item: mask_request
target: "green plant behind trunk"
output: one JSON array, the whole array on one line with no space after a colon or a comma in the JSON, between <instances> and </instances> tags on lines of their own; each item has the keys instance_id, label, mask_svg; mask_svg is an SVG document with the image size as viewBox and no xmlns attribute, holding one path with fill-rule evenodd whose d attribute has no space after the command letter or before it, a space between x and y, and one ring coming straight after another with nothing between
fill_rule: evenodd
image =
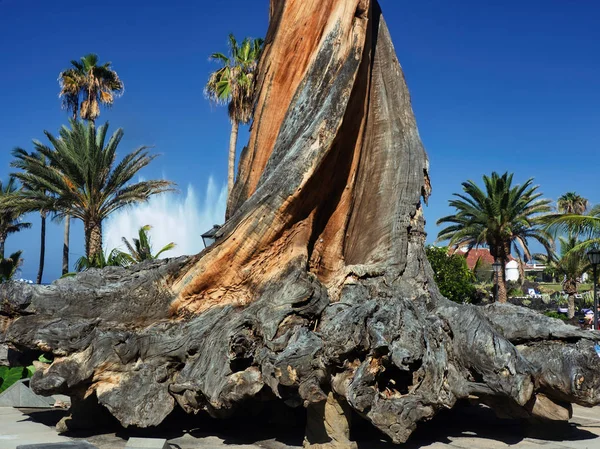
<instances>
[{"instance_id":1,"label":"green plant behind trunk","mask_svg":"<svg viewBox=\"0 0 600 449\"><path fill-rule=\"evenodd\" d=\"M434 278L441 293L447 298L455 302L462 303L472 303L476 296L476 289L473 283L475 280L474 276L467 266L465 258L458 254L448 255L448 247L442 247L428 246L426 249L426 254L434 273Z\"/></svg>"}]
</instances>

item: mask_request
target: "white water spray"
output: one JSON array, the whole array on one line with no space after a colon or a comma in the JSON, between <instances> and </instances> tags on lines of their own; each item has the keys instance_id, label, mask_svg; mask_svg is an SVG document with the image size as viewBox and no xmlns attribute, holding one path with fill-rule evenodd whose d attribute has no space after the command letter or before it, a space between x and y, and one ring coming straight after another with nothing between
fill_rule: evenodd
<instances>
[{"instance_id":1,"label":"white water spray","mask_svg":"<svg viewBox=\"0 0 600 449\"><path fill-rule=\"evenodd\" d=\"M166 244L173 242L177 245L175 249L164 253L160 257L175 257L181 255L191 255L200 252L203 248L201 234L212 228L213 224L223 224L226 206L227 190L225 185L219 189L211 176L208 181L205 196L201 205L199 202L193 186L189 185L185 194L171 193L152 197L149 202L119 211L108 220L105 227L104 240L105 249L109 251L115 248L126 250L121 237L126 237L130 242L133 237L137 237L139 228L145 225L151 225L150 238L155 253Z\"/></svg>"}]
</instances>

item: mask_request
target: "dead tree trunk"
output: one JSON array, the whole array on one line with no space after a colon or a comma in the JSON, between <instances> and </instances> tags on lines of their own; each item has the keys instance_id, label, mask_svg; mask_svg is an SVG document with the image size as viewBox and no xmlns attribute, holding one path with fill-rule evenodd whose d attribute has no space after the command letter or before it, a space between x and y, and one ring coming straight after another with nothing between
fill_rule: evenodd
<instances>
[{"instance_id":1,"label":"dead tree trunk","mask_svg":"<svg viewBox=\"0 0 600 449\"><path fill-rule=\"evenodd\" d=\"M406 441L418 423L472 394L491 405L520 416L566 417L570 402L591 406L600 403L600 360L592 349L598 334L577 329L525 309L503 304L480 308L452 303L438 293L424 251L424 221L421 207L430 190L427 159L418 134L407 87L379 6L374 0L272 0L271 21L262 58L254 124L229 205L228 220L220 230L216 244L194 257L84 273L46 287L11 284L2 287L5 340L18 349L35 348L55 354L54 364L34 376L32 387L42 393L66 393L81 399L94 397L124 425L151 426L161 423L177 404L189 413L205 411L216 417L228 416L243 402L277 399L310 410L307 443L352 447L346 436L348 410L352 408L397 443Z\"/></svg>"}]
</instances>

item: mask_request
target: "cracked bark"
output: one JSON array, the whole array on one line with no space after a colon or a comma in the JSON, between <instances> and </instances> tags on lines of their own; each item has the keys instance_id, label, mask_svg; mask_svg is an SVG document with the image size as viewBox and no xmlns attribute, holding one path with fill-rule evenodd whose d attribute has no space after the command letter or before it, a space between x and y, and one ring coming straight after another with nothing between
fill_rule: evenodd
<instances>
[{"instance_id":1,"label":"cracked bark","mask_svg":"<svg viewBox=\"0 0 600 449\"><path fill-rule=\"evenodd\" d=\"M128 269L114 268L88 272L44 286L10 284L2 285L2 337L16 349L36 349L54 353L54 364L32 378L32 388L41 393L67 393L81 400L94 398L125 426L149 427L159 424L177 406L190 413L204 411L215 417L227 417L248 401L282 400L291 407L307 406L313 425L307 430L307 443L348 447L346 409L353 409L397 443L406 441L419 423L461 399L474 396L498 409L526 417L565 418L570 402L591 406L599 403L600 361L592 348L598 333L584 332L528 310L505 304L479 308L449 302L438 292L425 256L422 205L430 191L427 157L420 141L405 81L377 2L366 0L278 0L271 3L271 22L259 71L257 105L249 143L241 158L239 175L229 203L228 219L219 232L217 243L196 256L144 263Z\"/></svg>"}]
</instances>

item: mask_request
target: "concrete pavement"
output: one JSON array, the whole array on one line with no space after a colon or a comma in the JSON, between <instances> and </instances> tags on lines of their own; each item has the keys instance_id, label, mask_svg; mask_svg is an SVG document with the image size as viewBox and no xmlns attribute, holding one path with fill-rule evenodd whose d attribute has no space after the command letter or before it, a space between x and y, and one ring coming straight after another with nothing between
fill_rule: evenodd
<instances>
[{"instance_id":1,"label":"concrete pavement","mask_svg":"<svg viewBox=\"0 0 600 449\"><path fill-rule=\"evenodd\" d=\"M0 449L15 449L18 445L48 443L57 443L70 441L68 438L58 435L54 428L39 423L34 421L27 415L17 409L6 407L0 407Z\"/></svg>"},{"instance_id":2,"label":"concrete pavement","mask_svg":"<svg viewBox=\"0 0 600 449\"><path fill-rule=\"evenodd\" d=\"M480 406L458 408L442 413L432 421L421 425L407 444L396 446L386 442L368 426L358 425L354 437L358 442L359 449L392 449L397 447L406 449L600 449L600 407L589 409L575 406L573 418L570 423L556 424L542 429L524 425L517 421L498 420L490 409ZM283 430L278 426L265 423L257 431L255 423L244 427L243 421L232 420L225 424L198 420L196 429L186 424L185 430L170 430L143 431L144 436L153 436L159 438L167 438L173 449L294 449L302 447L302 425ZM140 436L138 431L123 429L116 431L98 432L76 435L71 438L58 435L52 426L62 415L60 411L21 411L9 408L0 408L0 449L15 449L17 445L85 440L101 449L124 449L128 438L132 436Z\"/></svg>"}]
</instances>

